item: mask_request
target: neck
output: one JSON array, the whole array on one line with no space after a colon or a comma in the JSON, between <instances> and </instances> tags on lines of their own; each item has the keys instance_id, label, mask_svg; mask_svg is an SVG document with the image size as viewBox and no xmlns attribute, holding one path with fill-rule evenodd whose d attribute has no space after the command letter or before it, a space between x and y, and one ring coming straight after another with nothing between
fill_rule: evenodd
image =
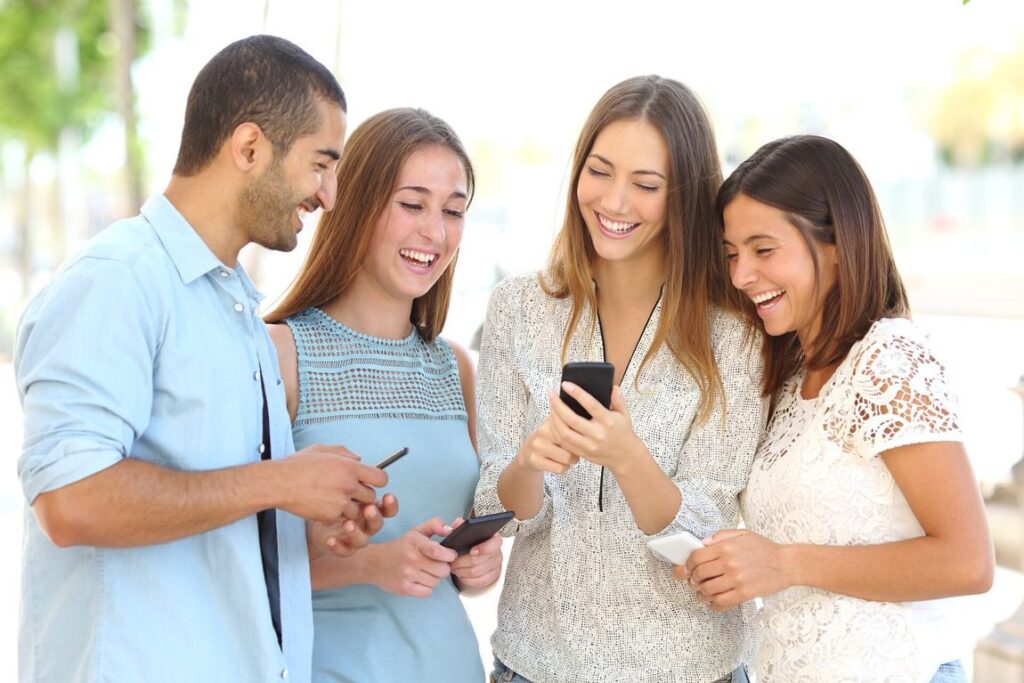
<instances>
[{"instance_id":1,"label":"neck","mask_svg":"<svg viewBox=\"0 0 1024 683\"><path fill-rule=\"evenodd\" d=\"M352 285L343 293L322 308L326 313L348 327L360 333L376 337L390 339L402 339L409 335L412 329L410 318L413 301L398 299L387 295L379 289L368 284L363 277L357 276Z\"/></svg>"},{"instance_id":2,"label":"neck","mask_svg":"<svg viewBox=\"0 0 1024 683\"><path fill-rule=\"evenodd\" d=\"M248 239L236 221L236 198L234 192L225 191L225 184L217 180L215 171L211 169L190 177L173 176L163 194L177 209L217 258L226 266L234 268L241 248L248 244Z\"/></svg>"},{"instance_id":3,"label":"neck","mask_svg":"<svg viewBox=\"0 0 1024 683\"><path fill-rule=\"evenodd\" d=\"M653 307L659 296L665 280L664 263L661 258L638 261L609 261L599 258L594 261L592 268L593 276L598 288L598 300L600 307L608 309L634 309L640 301Z\"/></svg>"}]
</instances>

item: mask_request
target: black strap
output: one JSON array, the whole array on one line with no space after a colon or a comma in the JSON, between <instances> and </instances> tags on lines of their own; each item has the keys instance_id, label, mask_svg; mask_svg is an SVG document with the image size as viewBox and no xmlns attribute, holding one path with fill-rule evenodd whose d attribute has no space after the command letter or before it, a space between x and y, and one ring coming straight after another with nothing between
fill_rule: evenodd
<instances>
[{"instance_id":1,"label":"black strap","mask_svg":"<svg viewBox=\"0 0 1024 683\"><path fill-rule=\"evenodd\" d=\"M282 645L282 635L280 609L280 586L278 564L278 544L276 524L276 510L272 508L257 513L257 520L263 568L272 620L279 644ZM259 374L263 404L262 409L262 460L271 460L271 443L269 411L262 369L260 369Z\"/></svg>"}]
</instances>

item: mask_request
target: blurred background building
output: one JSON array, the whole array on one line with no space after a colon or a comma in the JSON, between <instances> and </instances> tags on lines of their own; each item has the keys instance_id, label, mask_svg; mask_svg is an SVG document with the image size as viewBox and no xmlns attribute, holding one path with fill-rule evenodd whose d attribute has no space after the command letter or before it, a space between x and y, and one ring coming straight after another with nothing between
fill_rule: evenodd
<instances>
[{"instance_id":1,"label":"blurred background building","mask_svg":"<svg viewBox=\"0 0 1024 683\"><path fill-rule=\"evenodd\" d=\"M841 3L800 0L629 3L600 1L483 3L460 0L436 4L339 0L0 0L0 358L0 425L7 465L0 470L0 529L5 549L18 549L23 505L13 466L20 448L20 418L9 360L16 319L29 296L45 283L57 264L110 222L135 213L147 194L162 191L173 166L188 88L199 68L226 43L252 33L269 32L292 39L333 69L350 99L349 131L370 114L392 106L421 106L449 121L466 143L478 170L478 192L468 216L447 335L470 346L481 324L489 291L502 276L541 268L563 211L570 154L583 119L604 89L628 76L649 72L675 78L693 87L711 110L726 173L763 143L780 136L808 131L836 138L858 158L875 185L917 319L930 330L960 389L973 464L986 494L1006 480L1024 448L1021 401L1009 390L1024 373L1024 4L1018 0L869 0ZM271 303L283 292L300 264L318 217L312 216L295 253L281 255L249 247L242 258ZM969 603L980 636L1015 608L1024 592L1016 558L997 577L997 594ZM17 617L10 608L0 615L0 680L14 679ZM19 552L0 553L0 604L16 605ZM995 534L1024 538L1024 523L1012 516L993 525ZM486 614L479 633L486 644Z\"/></svg>"}]
</instances>

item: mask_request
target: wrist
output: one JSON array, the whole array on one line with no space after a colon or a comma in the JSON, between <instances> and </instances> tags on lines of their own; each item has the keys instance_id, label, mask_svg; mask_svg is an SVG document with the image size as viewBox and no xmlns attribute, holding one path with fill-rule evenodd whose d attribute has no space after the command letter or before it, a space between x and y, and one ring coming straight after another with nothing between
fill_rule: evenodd
<instances>
[{"instance_id":1,"label":"wrist","mask_svg":"<svg viewBox=\"0 0 1024 683\"><path fill-rule=\"evenodd\" d=\"M809 585L805 576L806 562L804 555L804 550L805 546L801 544L779 544L783 579L785 583L784 588Z\"/></svg>"},{"instance_id":2,"label":"wrist","mask_svg":"<svg viewBox=\"0 0 1024 683\"><path fill-rule=\"evenodd\" d=\"M642 440L634 434L632 440L608 466L614 476L621 482L634 476L643 471L644 466L654 462Z\"/></svg>"}]
</instances>

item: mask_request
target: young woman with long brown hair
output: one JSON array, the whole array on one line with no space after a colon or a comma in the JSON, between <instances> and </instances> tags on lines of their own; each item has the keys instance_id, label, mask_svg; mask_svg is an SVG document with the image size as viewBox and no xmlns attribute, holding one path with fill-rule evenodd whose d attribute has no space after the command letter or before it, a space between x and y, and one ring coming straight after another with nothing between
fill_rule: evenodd
<instances>
[{"instance_id":1,"label":"young woman with long brown hair","mask_svg":"<svg viewBox=\"0 0 1024 683\"><path fill-rule=\"evenodd\" d=\"M746 655L748 626L744 609L716 615L672 581L671 566L655 558L645 545L651 537L683 530L703 536L737 521L737 495L745 483L768 406L759 393L760 371L746 323L725 309L724 264L706 256L719 240L712 204L721 176L711 124L698 99L683 84L654 75L629 79L608 90L591 112L576 146L565 218L545 273L501 282L492 296L483 333L478 382L478 437L483 464L475 501L478 513L514 510L517 519L504 530L516 536L500 603L497 630L492 640L496 661L495 680L551 683L596 680L628 683L730 681ZM556 395L564 361L605 361L615 366L610 410L572 385L564 388L594 416L590 422L576 416Z\"/></svg>"},{"instance_id":2,"label":"young woman with long brown hair","mask_svg":"<svg viewBox=\"0 0 1024 683\"><path fill-rule=\"evenodd\" d=\"M448 533L470 509L479 466L474 446L473 367L465 351L439 338L448 310L455 261L474 187L473 168L460 140L444 121L418 109L394 109L372 116L352 133L337 170L338 194L334 209L320 220L304 267L287 295L268 317L272 339L277 344L296 444L339 442L372 463L405 445L411 453L389 468L390 489L402 503L395 519L388 522L371 545L346 558L324 556L311 560L315 633L312 680L357 680L361 682L419 680L477 683L484 675L475 636L458 596L458 587L487 587L497 580L501 567L501 539L496 535L460 557L431 537Z\"/></svg>"},{"instance_id":3,"label":"young woman with long brown hair","mask_svg":"<svg viewBox=\"0 0 1024 683\"><path fill-rule=\"evenodd\" d=\"M963 446L956 400L925 333L910 320L906 294L892 256L881 215L869 182L852 156L836 142L817 136L797 136L768 143L738 167L721 188L718 199L732 284L743 298L749 320L764 330L764 393L773 399L773 413L741 501L747 529L719 531L677 571L714 610L728 610L755 597L763 597L757 665L759 682L924 681L967 683L956 657L962 648L943 597L986 591L992 582L993 554L981 499Z\"/></svg>"}]
</instances>

